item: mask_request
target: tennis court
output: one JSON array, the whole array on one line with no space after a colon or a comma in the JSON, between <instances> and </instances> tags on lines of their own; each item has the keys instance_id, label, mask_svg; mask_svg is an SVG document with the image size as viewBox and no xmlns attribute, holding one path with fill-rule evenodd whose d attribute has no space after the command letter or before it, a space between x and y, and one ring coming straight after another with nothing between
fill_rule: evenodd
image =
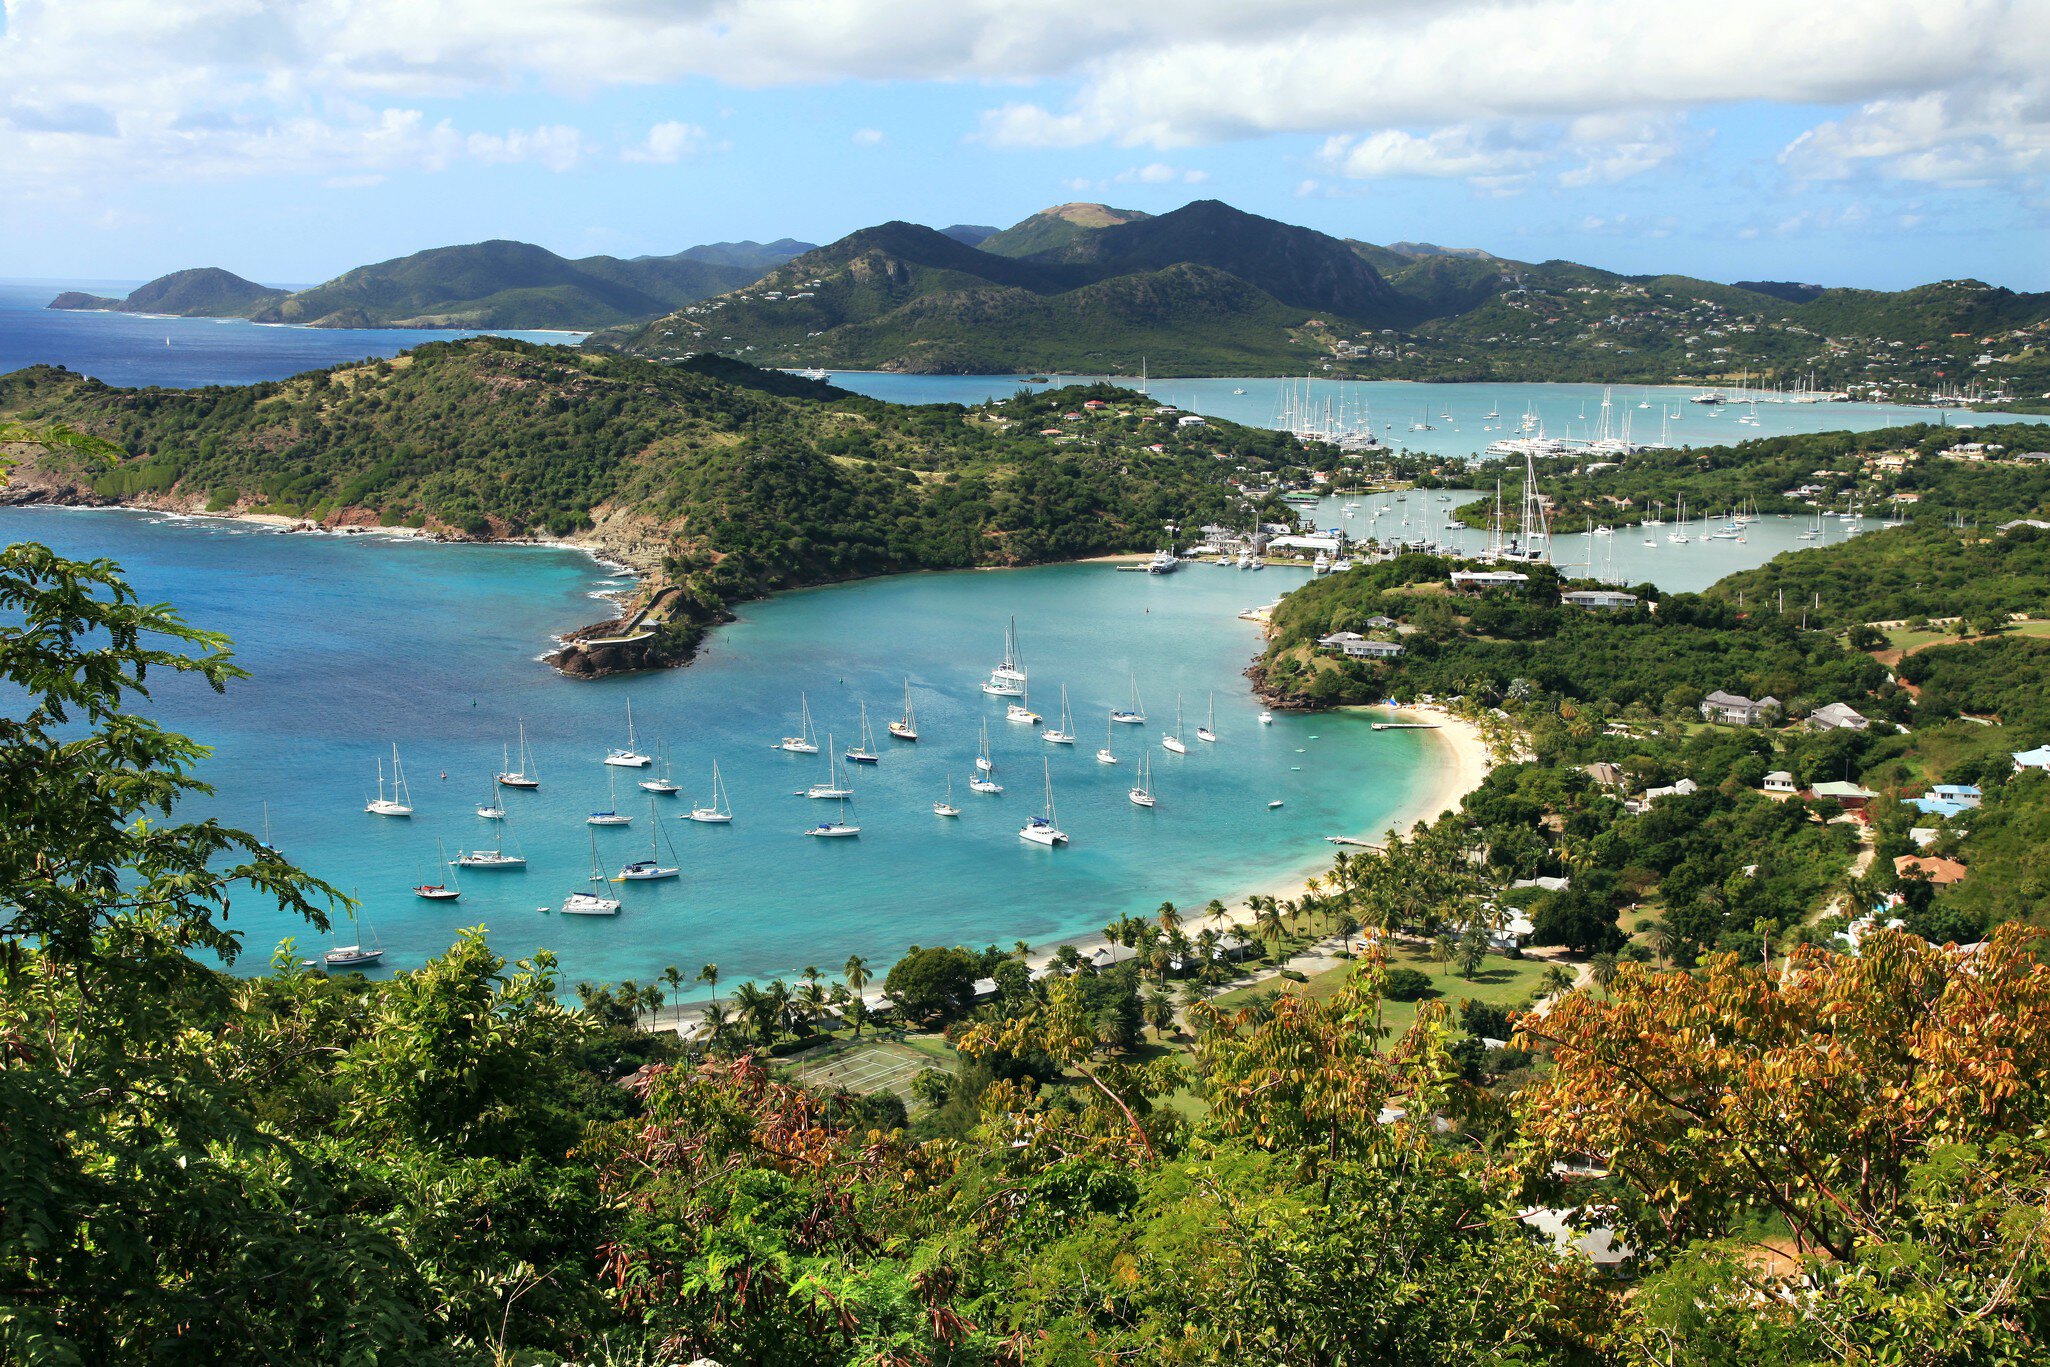
<instances>
[{"instance_id":1,"label":"tennis court","mask_svg":"<svg viewBox=\"0 0 2050 1367\"><path fill-rule=\"evenodd\" d=\"M902 1043L871 1038L858 1041L840 1041L789 1060L793 1078L813 1087L841 1087L857 1093L891 1092L907 1102L912 1100L910 1081L920 1072L944 1066L934 1057Z\"/></svg>"}]
</instances>

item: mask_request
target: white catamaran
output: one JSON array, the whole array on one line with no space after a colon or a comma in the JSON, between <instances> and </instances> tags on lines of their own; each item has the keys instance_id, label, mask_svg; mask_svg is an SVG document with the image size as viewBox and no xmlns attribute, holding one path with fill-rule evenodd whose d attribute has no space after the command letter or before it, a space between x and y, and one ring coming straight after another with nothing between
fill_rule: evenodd
<instances>
[{"instance_id":1,"label":"white catamaran","mask_svg":"<svg viewBox=\"0 0 2050 1367\"><path fill-rule=\"evenodd\" d=\"M1136 686L1135 675L1129 675L1131 706L1127 709L1113 709L1110 714L1112 722L1124 724L1143 724L1147 719Z\"/></svg>"},{"instance_id":2,"label":"white catamaran","mask_svg":"<svg viewBox=\"0 0 2050 1367\"><path fill-rule=\"evenodd\" d=\"M1042 760L1045 771L1045 814L1031 817L1020 830L1020 838L1028 842L1050 847L1068 844L1068 835L1058 827L1051 787L1050 762Z\"/></svg>"},{"instance_id":3,"label":"white catamaran","mask_svg":"<svg viewBox=\"0 0 2050 1367\"><path fill-rule=\"evenodd\" d=\"M395 742L392 747L392 797L386 798L383 767L381 756L378 762L377 797L366 802L364 810L370 814L382 817L409 818L414 814L409 793Z\"/></svg>"},{"instance_id":4,"label":"white catamaran","mask_svg":"<svg viewBox=\"0 0 2050 1367\"><path fill-rule=\"evenodd\" d=\"M619 913L622 903L617 899L604 896L598 891L571 891L560 906L561 913L566 915L613 916ZM594 888L602 886L607 881L599 866L595 843L595 833L591 832L591 870L588 881Z\"/></svg>"},{"instance_id":5,"label":"white catamaran","mask_svg":"<svg viewBox=\"0 0 2050 1367\"><path fill-rule=\"evenodd\" d=\"M829 733L827 754L828 764L828 775L824 781L810 785L805 794L808 798L840 800L853 796L853 790L839 774L837 757L832 752L832 739Z\"/></svg>"},{"instance_id":6,"label":"white catamaran","mask_svg":"<svg viewBox=\"0 0 2050 1367\"><path fill-rule=\"evenodd\" d=\"M630 699L626 704L627 722L627 741L625 746L610 750L604 762L609 765L623 767L646 768L653 762L651 757L636 750Z\"/></svg>"},{"instance_id":7,"label":"white catamaran","mask_svg":"<svg viewBox=\"0 0 2050 1367\"><path fill-rule=\"evenodd\" d=\"M716 760L712 767L712 797L709 805L693 807L687 816L690 821L708 824L724 824L732 822L732 815Z\"/></svg>"},{"instance_id":8,"label":"white catamaran","mask_svg":"<svg viewBox=\"0 0 2050 1367\"><path fill-rule=\"evenodd\" d=\"M1069 707L1067 690L1064 683L1061 687L1061 704L1059 725L1042 733L1042 739L1048 743L1060 745L1073 745L1075 741L1073 719Z\"/></svg>"},{"instance_id":9,"label":"white catamaran","mask_svg":"<svg viewBox=\"0 0 2050 1367\"><path fill-rule=\"evenodd\" d=\"M1179 733L1182 728L1182 700L1179 691L1177 697L1175 731L1162 737L1162 747L1175 754L1187 754L1186 744L1179 738Z\"/></svg>"},{"instance_id":10,"label":"white catamaran","mask_svg":"<svg viewBox=\"0 0 2050 1367\"><path fill-rule=\"evenodd\" d=\"M1150 756L1142 754L1140 758L1140 767L1138 779L1127 795L1134 805L1146 808L1156 807L1156 801L1150 786Z\"/></svg>"},{"instance_id":11,"label":"white catamaran","mask_svg":"<svg viewBox=\"0 0 2050 1367\"><path fill-rule=\"evenodd\" d=\"M1114 765L1120 762L1111 747L1116 715L1113 711L1106 725L1106 745L1098 750L1095 757L1099 764Z\"/></svg>"},{"instance_id":12,"label":"white catamaran","mask_svg":"<svg viewBox=\"0 0 2050 1367\"><path fill-rule=\"evenodd\" d=\"M1022 665L1017 648L1015 622L1014 616L1006 629L1004 657L981 685L984 694L1005 697L1024 697L1028 673Z\"/></svg>"},{"instance_id":13,"label":"white catamaran","mask_svg":"<svg viewBox=\"0 0 2050 1367\"><path fill-rule=\"evenodd\" d=\"M664 864L661 859L662 845L669 837L655 818L653 797L649 801L651 824L651 857L630 862L623 866L614 882L662 880L679 877L680 870L672 844L669 849L670 864Z\"/></svg>"},{"instance_id":14,"label":"white catamaran","mask_svg":"<svg viewBox=\"0 0 2050 1367\"><path fill-rule=\"evenodd\" d=\"M799 735L782 737L778 747L787 752L803 754L818 754L816 734L808 708L808 697L801 693L801 725Z\"/></svg>"},{"instance_id":15,"label":"white catamaran","mask_svg":"<svg viewBox=\"0 0 2050 1367\"><path fill-rule=\"evenodd\" d=\"M587 824L591 826L625 826L631 824L632 816L616 812L616 785L608 774L610 801L607 809L592 811L587 818Z\"/></svg>"}]
</instances>

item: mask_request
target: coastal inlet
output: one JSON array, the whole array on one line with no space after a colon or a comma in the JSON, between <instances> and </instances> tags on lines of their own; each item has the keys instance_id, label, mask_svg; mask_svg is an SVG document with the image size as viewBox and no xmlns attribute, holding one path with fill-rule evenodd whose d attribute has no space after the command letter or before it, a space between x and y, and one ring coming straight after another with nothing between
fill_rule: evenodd
<instances>
[{"instance_id":1,"label":"coastal inlet","mask_svg":"<svg viewBox=\"0 0 2050 1367\"><path fill-rule=\"evenodd\" d=\"M775 596L711 632L691 668L581 682L534 665L549 635L592 619L592 598L619 585L584 554L549 549L420 543L374 536L280 535L225 521L102 511L0 509L5 535L119 561L145 600L175 602L191 622L230 634L248 678L221 695L171 682L158 689L149 710L215 748L201 772L218 790L206 813L259 832L267 803L273 840L288 856L362 901L362 937L383 943L387 967L413 967L477 923L511 956L552 949L569 980L651 979L665 966L717 962L730 981L841 963L851 952L891 959L908 944L1040 942L1094 933L1116 916L1282 889L1329 864L1328 834L1367 835L1438 810L1451 755L1436 732L1371 732L1367 716L1281 715L1264 727L1242 673L1260 646L1259 628L1236 615L1303 581L1306 570L1243 574L1196 564L1168 577L1116 573L1105 563L910 575ZM541 915L590 876L590 811L615 804L634 824L594 832L607 874L650 851L650 797L603 757L624 739L629 699L642 750L666 748L681 795L651 800L683 870L675 881L607 885L625 904L617 919ZM840 751L856 743L865 700L882 760L853 773L858 841L806 840L799 834L835 806L794 795L825 777L823 761L770 748L799 725L800 696ZM979 691L1015 614L1034 710L1053 718L1067 683L1078 743L1050 746ZM528 857L524 872L464 873L459 902L423 902L409 889L433 877L437 838L448 852L503 842ZM231 909L253 971L288 934L305 957L325 941L248 895ZM501 794L510 818L501 830L474 816L523 718L542 788ZM362 811L393 741L401 747L417 814L383 821ZM1042 760L1049 760L1066 848L1027 845L1017 830L1041 806ZM1215 708L1216 741L1174 756L1159 747L1179 693L1187 735ZM675 819L708 794L716 758L736 819L723 827ZM1006 792L993 798L967 790L983 721ZM882 725L899 714L907 676L922 738L890 741ZM1150 754L1156 809L1138 809L1127 798L1140 753ZM1110 728L1108 710L1126 704L1135 677L1149 723ZM959 820L932 815L951 778ZM1108 733L1118 766L1094 761Z\"/></svg>"}]
</instances>

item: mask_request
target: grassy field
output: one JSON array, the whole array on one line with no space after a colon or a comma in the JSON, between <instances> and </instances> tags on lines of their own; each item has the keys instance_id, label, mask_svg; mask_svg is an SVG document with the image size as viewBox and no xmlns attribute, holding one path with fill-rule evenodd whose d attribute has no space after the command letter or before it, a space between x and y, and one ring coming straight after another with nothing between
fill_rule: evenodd
<instances>
[{"instance_id":1,"label":"grassy field","mask_svg":"<svg viewBox=\"0 0 2050 1367\"><path fill-rule=\"evenodd\" d=\"M1491 1004L1518 1005L1535 995L1548 961L1534 958L1514 960L1491 954L1473 980L1465 979L1457 970L1437 964L1423 946L1397 945L1390 966L1412 968L1429 976L1439 999L1455 1010L1463 997ZM1335 993L1352 967L1350 962L1311 976L1304 984L1277 978L1220 995L1216 1000L1221 1009L1245 1005L1256 995L1277 989L1322 999ZM1386 1002L1383 1021L1395 1032L1405 1030L1415 1017L1416 1002Z\"/></svg>"},{"instance_id":2,"label":"grassy field","mask_svg":"<svg viewBox=\"0 0 2050 1367\"><path fill-rule=\"evenodd\" d=\"M787 1078L815 1088L841 1087L857 1093L893 1092L908 1105L914 1100L909 1085L917 1074L932 1068L951 1072L956 1054L950 1045L936 1037L914 1036L898 1038L865 1037L860 1040L838 1039L785 1060L782 1070Z\"/></svg>"}]
</instances>

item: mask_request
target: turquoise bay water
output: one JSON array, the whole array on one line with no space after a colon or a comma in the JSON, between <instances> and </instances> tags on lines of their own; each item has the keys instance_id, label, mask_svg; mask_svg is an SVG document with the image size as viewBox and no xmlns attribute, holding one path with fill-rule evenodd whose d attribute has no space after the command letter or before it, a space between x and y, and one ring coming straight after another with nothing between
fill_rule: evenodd
<instances>
[{"instance_id":1,"label":"turquoise bay water","mask_svg":"<svg viewBox=\"0 0 2050 1367\"><path fill-rule=\"evenodd\" d=\"M1516 435L1518 420L1527 411L1537 414L1549 436L1585 438L1595 433L1605 386L1594 384L1440 384L1391 381L1346 381L1226 377L1149 381L1146 392L1157 401L1255 426L1278 426L1288 395L1305 396L1319 413L1326 403L1349 419L1370 419L1373 432L1389 447L1440 456L1474 456L1495 440ZM1762 437L1839 430L1862 430L1940 420L1936 409L1862 403L1756 404L1757 427L1739 422L1752 408L1731 405L1718 409L1685 402L1699 387L1617 386L1612 388L1612 427L1619 431L1627 414L1634 440L1658 440L1664 432L1675 447L1729 444ZM830 382L870 396L903 403L973 403L1014 393L1022 384L1019 376L929 376L837 371ZM1134 387L1139 381L1123 377L1056 377L1055 384L1088 383L1100 378ZM1984 421L2050 421L2050 417L2004 415L1985 415ZM1952 411L1943 419L1957 426L1981 421L1981 417ZM1433 431L1409 431L1416 421L1428 421ZM1663 413L1680 409L1668 429ZM1502 415L1492 423L1483 416L1491 410Z\"/></svg>"},{"instance_id":2,"label":"turquoise bay water","mask_svg":"<svg viewBox=\"0 0 2050 1367\"><path fill-rule=\"evenodd\" d=\"M718 962L727 981L838 965L856 951L887 965L909 943L1039 942L1096 931L1115 916L1255 890L1328 863L1324 834L1378 832L1438 782L1446 752L1427 732L1373 732L1360 716L1281 717L1264 728L1241 673L1259 646L1258 629L1235 615L1303 580L1302 571L1231 572L1201 565L1161 579L1093 565L908 576L790 594L745 607L689 669L593 683L564 680L534 662L546 634L591 620L605 572L574 552L271 534L213 520L35 509L0 511L3 534L121 561L143 597L175 602L192 622L230 633L249 678L219 697L200 687L162 686L152 712L216 747L203 775L220 790L203 810L256 830L268 801L274 842L305 867L359 896L391 967L410 967L445 947L458 927L484 922L504 953L556 950L570 979L650 978L665 966ZM588 811L609 805L608 775L634 826L595 831L606 872L649 852L650 820L640 772L603 766L606 747L622 742L628 698L644 750L666 742L685 798L656 799L659 826L685 871L678 882L613 885L627 905L616 920L541 915L589 874ZM508 843L530 859L525 873L463 872L460 903L428 903L409 894L437 853L495 841L474 810L522 716L544 784L538 793L507 792ZM883 762L854 770L856 841L801 838L833 805L792 795L823 775L823 763L769 748L796 727L800 691L843 751L853 741L865 699ZM1035 706L1052 721L1067 682L1080 741L1050 747L977 689L1016 613ZM400 744L418 814L408 822L363 813L392 740ZM285 934L316 940L275 911L245 899L232 908L253 968ZM1049 851L1018 840L1017 828L1041 807L1043 758L1071 847ZM736 821L723 828L673 819L703 793L715 757L729 789ZM1125 704L1128 670L1136 672L1150 724L1116 728L1117 767L1096 764L1110 706ZM967 789L979 725L987 718L1004 794L987 798ZM885 736L908 674L923 739L913 746ZM1159 808L1141 811L1126 799L1141 749L1152 758ZM1172 756L1158 745L1181 690L1190 755ZM1218 744L1193 740L1215 690ZM951 776L958 821L930 813Z\"/></svg>"}]
</instances>

